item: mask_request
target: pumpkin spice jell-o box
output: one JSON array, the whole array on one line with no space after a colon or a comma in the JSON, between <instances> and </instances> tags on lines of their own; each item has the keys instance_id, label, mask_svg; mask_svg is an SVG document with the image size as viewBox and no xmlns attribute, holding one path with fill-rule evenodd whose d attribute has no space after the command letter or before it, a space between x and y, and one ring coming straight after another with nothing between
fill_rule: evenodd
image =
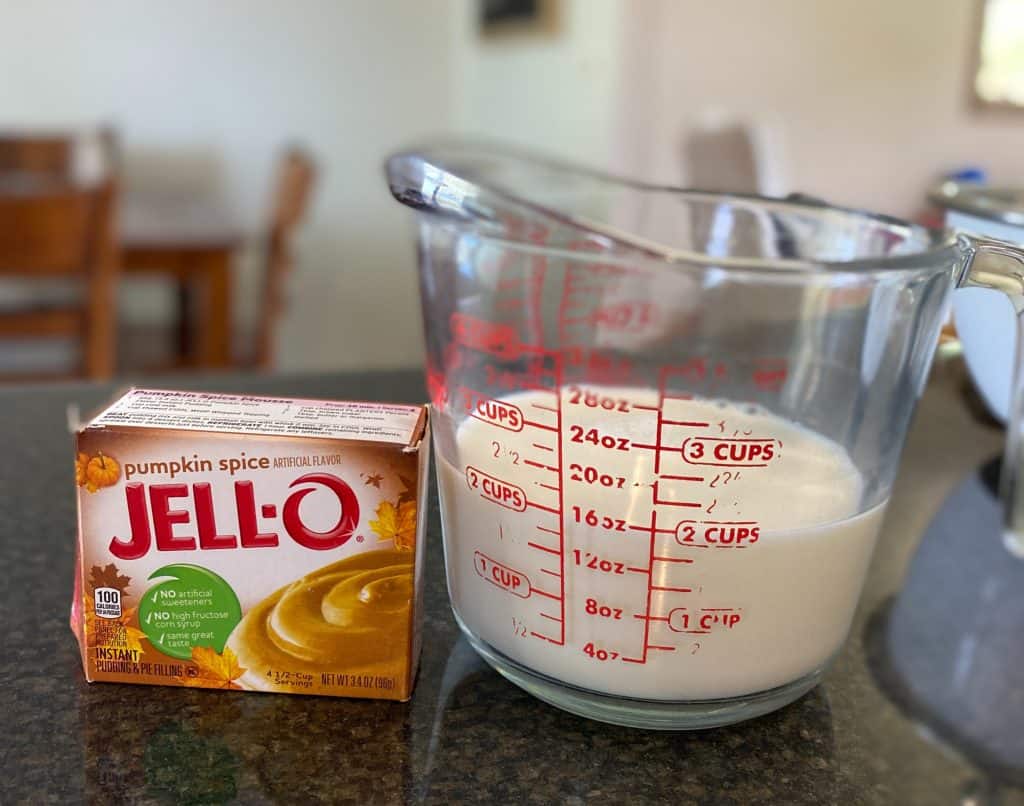
<instances>
[{"instance_id":1,"label":"pumpkin spice jell-o box","mask_svg":"<svg viewBox=\"0 0 1024 806\"><path fill-rule=\"evenodd\" d=\"M132 388L77 432L76 480L78 488L79 535L72 619L87 680L405 700L410 697L418 659L426 479L428 468L427 408L418 406L273 398Z\"/></svg>"}]
</instances>

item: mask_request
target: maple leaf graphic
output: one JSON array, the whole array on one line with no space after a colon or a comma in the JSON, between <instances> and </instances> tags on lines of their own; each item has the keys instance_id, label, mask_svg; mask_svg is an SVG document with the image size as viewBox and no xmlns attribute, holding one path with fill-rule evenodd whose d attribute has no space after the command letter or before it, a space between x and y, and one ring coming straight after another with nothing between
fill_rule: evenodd
<instances>
[{"instance_id":1,"label":"maple leaf graphic","mask_svg":"<svg viewBox=\"0 0 1024 806\"><path fill-rule=\"evenodd\" d=\"M94 565L90 570L89 583L93 590L103 587L113 588L121 592L123 598L128 596L126 592L132 578L121 574L115 563L110 563L105 566Z\"/></svg>"},{"instance_id":2,"label":"maple leaf graphic","mask_svg":"<svg viewBox=\"0 0 1024 806\"><path fill-rule=\"evenodd\" d=\"M379 474L366 475L365 484L374 486L379 490L383 481L383 476Z\"/></svg>"},{"instance_id":3,"label":"maple leaf graphic","mask_svg":"<svg viewBox=\"0 0 1024 806\"><path fill-rule=\"evenodd\" d=\"M398 505L400 506L405 503L410 502L416 503L416 489L414 480L401 474L397 475L403 487L398 499Z\"/></svg>"},{"instance_id":4,"label":"maple leaf graphic","mask_svg":"<svg viewBox=\"0 0 1024 806\"><path fill-rule=\"evenodd\" d=\"M75 465L75 478L77 486L83 486L86 482L86 470L90 456L88 454L83 452L78 452L76 456Z\"/></svg>"},{"instance_id":5,"label":"maple leaf graphic","mask_svg":"<svg viewBox=\"0 0 1024 806\"><path fill-rule=\"evenodd\" d=\"M125 611L120 622L124 625L124 638L125 648L129 650L134 650L140 654L144 651L141 642L143 640L148 640L148 636L141 630L131 624L132 619L136 616L136 608Z\"/></svg>"},{"instance_id":6,"label":"maple leaf graphic","mask_svg":"<svg viewBox=\"0 0 1024 806\"><path fill-rule=\"evenodd\" d=\"M211 647L198 647L192 647L191 658L198 668L199 676L192 677L187 675L178 679L183 685L190 687L217 688L241 690L241 686L235 682L239 678L248 670L239 666L237 656L229 647L225 647L223 653L218 653Z\"/></svg>"},{"instance_id":7,"label":"maple leaf graphic","mask_svg":"<svg viewBox=\"0 0 1024 806\"><path fill-rule=\"evenodd\" d=\"M380 541L393 540L395 548L401 551L410 551L414 548L416 533L416 501L408 501L400 503L398 507L389 501L382 501L376 509L377 520L369 520L369 526L379 537Z\"/></svg>"},{"instance_id":8,"label":"maple leaf graphic","mask_svg":"<svg viewBox=\"0 0 1024 806\"><path fill-rule=\"evenodd\" d=\"M99 618L95 613L95 602L93 596L87 593L84 597L84 611L85 631L89 639L90 646L101 645L96 643L96 638L101 630L109 630L114 625L119 625L123 629L116 633L113 639L108 638L104 646L111 646L118 649L133 650L141 654L144 650L141 642L148 639L145 633L132 624L133 619L137 623L136 615L137 607L124 610L119 618L115 619Z\"/></svg>"}]
</instances>

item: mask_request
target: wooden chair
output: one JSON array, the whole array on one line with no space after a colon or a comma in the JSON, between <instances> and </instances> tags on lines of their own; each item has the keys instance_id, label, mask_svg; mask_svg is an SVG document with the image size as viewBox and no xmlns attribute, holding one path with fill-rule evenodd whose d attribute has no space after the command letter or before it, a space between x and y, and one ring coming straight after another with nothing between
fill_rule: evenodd
<instances>
[{"instance_id":1,"label":"wooden chair","mask_svg":"<svg viewBox=\"0 0 1024 806\"><path fill-rule=\"evenodd\" d=\"M6 133L0 135L0 173L38 173L63 177L69 176L72 169L74 146L73 138L60 135L42 135Z\"/></svg>"},{"instance_id":2,"label":"wooden chair","mask_svg":"<svg viewBox=\"0 0 1024 806\"><path fill-rule=\"evenodd\" d=\"M83 292L75 302L57 305L27 306L22 310L0 310L0 338L9 344L40 339L75 338L80 346L80 359L76 374L93 379L106 379L113 374L116 318L115 299L118 252L115 234L116 187L111 179L103 184L89 188L44 183L34 190L22 189L0 194L0 278L24 278L39 282L82 280Z\"/></svg>"},{"instance_id":3,"label":"wooden chair","mask_svg":"<svg viewBox=\"0 0 1024 806\"><path fill-rule=\"evenodd\" d=\"M64 134L60 133L49 134L28 132L0 132L0 174L23 174L50 177L74 181L76 172L84 168L94 175L80 178L92 182L118 173L120 160L120 146L116 129L110 126L102 126L95 129ZM79 165L80 158L86 154L88 165Z\"/></svg>"},{"instance_id":4,"label":"wooden chair","mask_svg":"<svg viewBox=\"0 0 1024 806\"><path fill-rule=\"evenodd\" d=\"M255 364L263 369L273 365L275 356L274 337L279 319L286 306L284 286L286 278L293 265L291 246L293 237L305 214L316 178L316 165L307 151L294 146L286 151L279 165L266 238L263 282L264 286L256 333Z\"/></svg>"}]
</instances>

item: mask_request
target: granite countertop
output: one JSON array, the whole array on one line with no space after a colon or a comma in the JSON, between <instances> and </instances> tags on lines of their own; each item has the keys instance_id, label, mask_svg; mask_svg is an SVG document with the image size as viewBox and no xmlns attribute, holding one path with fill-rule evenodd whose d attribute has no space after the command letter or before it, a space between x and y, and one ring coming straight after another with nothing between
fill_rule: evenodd
<instances>
[{"instance_id":1,"label":"granite countertop","mask_svg":"<svg viewBox=\"0 0 1024 806\"><path fill-rule=\"evenodd\" d=\"M977 747L958 746L955 728L915 713L888 674L883 644L872 637L901 587L919 541L947 495L1000 449L1001 432L971 416L963 402L959 369L939 367L921 403L851 639L825 683L791 706L750 723L699 733L646 732L587 721L544 705L505 681L475 656L454 625L445 590L436 495L431 502L422 665L414 698L403 703L85 683L68 621L76 515L66 408L72 402L86 410L109 397L113 387L70 385L0 390L0 420L6 425L5 460L0 466L0 556L5 575L0 606L4 640L0 660L0 711L5 717L0 803L352 803L838 803L1024 803L1019 767L992 762ZM425 397L418 372L320 376L230 376L176 379L174 386L224 391L414 401Z\"/></svg>"}]
</instances>

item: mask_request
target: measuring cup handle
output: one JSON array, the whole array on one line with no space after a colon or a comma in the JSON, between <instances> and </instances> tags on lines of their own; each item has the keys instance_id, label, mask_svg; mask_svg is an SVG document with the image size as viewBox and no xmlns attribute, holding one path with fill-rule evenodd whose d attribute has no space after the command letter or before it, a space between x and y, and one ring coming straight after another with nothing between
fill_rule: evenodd
<instances>
[{"instance_id":1,"label":"measuring cup handle","mask_svg":"<svg viewBox=\"0 0 1024 806\"><path fill-rule=\"evenodd\" d=\"M1014 308L1017 323L1014 366L1006 441L1000 477L1000 495L1004 508L1004 542L1008 551L1024 559L1024 481L1021 428L1024 417L1024 287L1024 248L1002 241L960 234L958 238L965 257L956 287L981 287L1002 291L1008 296Z\"/></svg>"}]
</instances>

